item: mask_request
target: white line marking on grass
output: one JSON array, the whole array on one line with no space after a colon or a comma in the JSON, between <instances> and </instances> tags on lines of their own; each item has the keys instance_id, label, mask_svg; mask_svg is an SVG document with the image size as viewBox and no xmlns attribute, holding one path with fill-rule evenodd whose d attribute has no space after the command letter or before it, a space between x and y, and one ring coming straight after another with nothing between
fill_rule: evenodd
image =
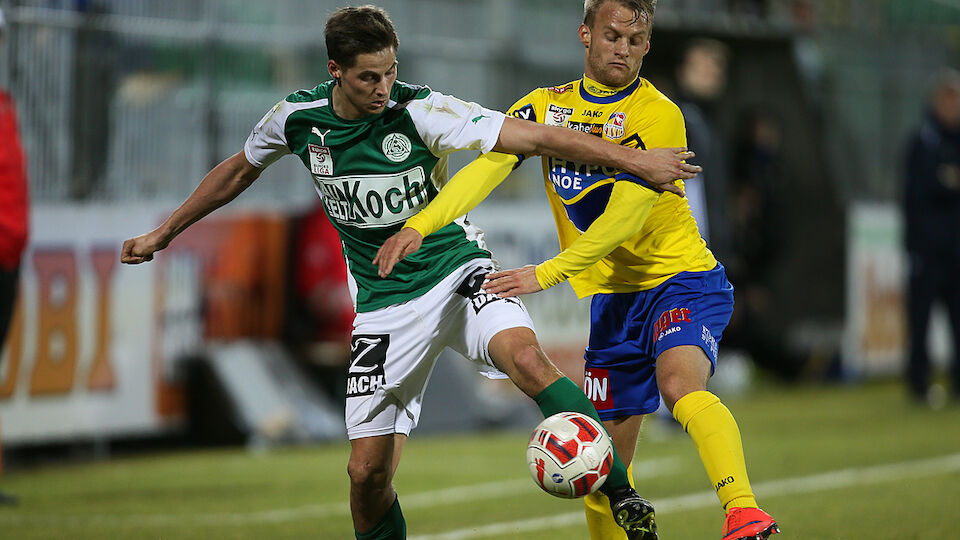
<instances>
[{"instance_id":1,"label":"white line marking on grass","mask_svg":"<svg viewBox=\"0 0 960 540\"><path fill-rule=\"evenodd\" d=\"M860 468L850 468L814 475L762 482L754 485L754 491L768 497L823 491L847 487L885 483L903 479L942 475L960 471L960 453L936 458ZM497 536L501 534L547 530L585 523L584 512L579 511L516 521L495 523L483 526L459 529L436 534L413 536L407 540L464 540ZM719 504L714 492L706 491L654 501L658 514L662 514L705 507Z\"/></svg>"},{"instance_id":2,"label":"white line marking on grass","mask_svg":"<svg viewBox=\"0 0 960 540\"><path fill-rule=\"evenodd\" d=\"M150 525L155 526L172 525L221 526L289 522L333 516L349 515L349 505L344 502L339 502L260 511L198 514L157 514L135 515L126 514L42 515L0 514L0 524L27 523L50 526L126 525ZM453 487L437 490L402 495L403 508L411 509L430 508L453 504L458 504L527 493L534 493L538 491L531 479L525 478ZM679 459L671 458L638 461L634 466L634 475L638 480L675 473L680 467Z\"/></svg>"},{"instance_id":3,"label":"white line marking on grass","mask_svg":"<svg viewBox=\"0 0 960 540\"><path fill-rule=\"evenodd\" d=\"M166 525L223 526L287 522L338 515L349 515L347 503L329 503L260 511L198 514L158 514L136 515L124 514L44 515L0 514L0 524L28 523L41 526L58 527L103 525L124 526ZM755 483L754 490L766 497L823 491L861 485L879 484L909 478L936 476L960 471L960 453L930 459L859 468L849 468L826 473ZM530 491L532 484L529 479L515 479L505 481L486 483L404 495L403 504L405 508L428 508L494 498ZM518 532L559 528L584 523L582 511L529 519L454 530L436 534L412 537L408 540L465 540ZM659 514L706 507L717 504L716 496L711 490L654 501ZM676 459L638 461L634 471L637 478L648 478L670 473L680 465Z\"/></svg>"},{"instance_id":4,"label":"white line marking on grass","mask_svg":"<svg viewBox=\"0 0 960 540\"><path fill-rule=\"evenodd\" d=\"M454 504L501 497L538 491L530 487L534 485L531 479L519 479L515 480L454 487L434 491L402 495L402 508L427 508L447 504ZM634 465L634 478L639 479L647 479L672 473L679 469L679 460L672 458L664 458L639 461Z\"/></svg>"}]
</instances>

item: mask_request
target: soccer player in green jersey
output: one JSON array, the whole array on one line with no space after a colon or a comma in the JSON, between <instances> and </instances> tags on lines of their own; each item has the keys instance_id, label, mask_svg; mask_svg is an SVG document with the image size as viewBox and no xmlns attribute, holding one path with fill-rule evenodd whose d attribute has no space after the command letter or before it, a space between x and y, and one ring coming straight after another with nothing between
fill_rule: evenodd
<instances>
[{"instance_id":1,"label":"soccer player in green jersey","mask_svg":"<svg viewBox=\"0 0 960 540\"><path fill-rule=\"evenodd\" d=\"M666 190L678 190L670 181L694 176L699 168L681 162L691 155L682 148L639 151L566 130L525 122L429 89L396 81L398 39L388 16L377 7L342 8L329 17L324 31L332 80L292 94L273 107L253 129L242 150L207 173L193 193L157 229L124 242L120 260L131 265L148 261L190 225L237 196L257 179L264 168L286 154L295 154L309 170L327 215L338 231L349 271L349 285L357 313L353 329L345 415L351 450L349 464L351 512L357 539L404 539L406 528L392 480L405 441L418 419L426 383L439 353L448 346L474 362L482 373L495 377L507 376L524 392L535 399L544 416L563 411L578 411L598 419L597 412L581 390L553 366L537 342L529 316L519 299L504 299L481 291L483 276L495 269L479 230L462 216L424 240L421 250L397 264L389 278L380 277L374 259L378 247L433 198L447 179L447 154L460 149L566 156L639 174ZM603 489L629 513L646 516L650 506L630 488L624 464L618 458Z\"/></svg>"}]
</instances>

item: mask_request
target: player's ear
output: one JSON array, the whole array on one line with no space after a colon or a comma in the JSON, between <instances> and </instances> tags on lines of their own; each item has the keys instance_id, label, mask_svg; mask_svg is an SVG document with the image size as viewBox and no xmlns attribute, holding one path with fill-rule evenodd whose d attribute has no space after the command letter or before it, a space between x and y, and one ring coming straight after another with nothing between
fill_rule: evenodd
<instances>
[{"instance_id":1,"label":"player's ear","mask_svg":"<svg viewBox=\"0 0 960 540\"><path fill-rule=\"evenodd\" d=\"M585 48L589 48L590 43L591 39L591 35L590 28L585 24L581 24L578 30L578 35L581 42L585 47Z\"/></svg>"},{"instance_id":2,"label":"player's ear","mask_svg":"<svg viewBox=\"0 0 960 540\"><path fill-rule=\"evenodd\" d=\"M338 85L343 74L341 68L334 59L329 59L327 67L328 67L328 71L332 78L338 81Z\"/></svg>"}]
</instances>

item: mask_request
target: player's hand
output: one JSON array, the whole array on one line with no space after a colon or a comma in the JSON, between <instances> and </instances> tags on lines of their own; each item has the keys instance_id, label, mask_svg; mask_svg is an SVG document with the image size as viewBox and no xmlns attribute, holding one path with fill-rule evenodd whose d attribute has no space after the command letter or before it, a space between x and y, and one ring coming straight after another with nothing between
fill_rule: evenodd
<instances>
[{"instance_id":1,"label":"player's hand","mask_svg":"<svg viewBox=\"0 0 960 540\"><path fill-rule=\"evenodd\" d=\"M423 238L419 232L412 228L402 228L399 232L390 237L379 249L373 260L373 264L378 265L378 273L379 277L383 278L389 275L396 264L407 256L417 251L422 245Z\"/></svg>"},{"instance_id":2,"label":"player's hand","mask_svg":"<svg viewBox=\"0 0 960 540\"><path fill-rule=\"evenodd\" d=\"M482 285L482 289L487 293L496 294L501 297L506 298L525 294L534 293L543 290L538 281L536 275L535 265L528 265L520 268L486 274L486 282Z\"/></svg>"},{"instance_id":3,"label":"player's hand","mask_svg":"<svg viewBox=\"0 0 960 540\"><path fill-rule=\"evenodd\" d=\"M155 231L126 240L123 244L121 254L121 262L127 264L138 264L150 261L154 259L154 253L166 247L167 243L159 239Z\"/></svg>"},{"instance_id":4,"label":"player's hand","mask_svg":"<svg viewBox=\"0 0 960 540\"><path fill-rule=\"evenodd\" d=\"M702 167L684 162L693 158L695 153L684 148L654 148L646 151L643 167L645 173L640 176L656 189L671 192L683 197L683 190L672 182L678 179L689 179L693 178L702 171Z\"/></svg>"}]
</instances>

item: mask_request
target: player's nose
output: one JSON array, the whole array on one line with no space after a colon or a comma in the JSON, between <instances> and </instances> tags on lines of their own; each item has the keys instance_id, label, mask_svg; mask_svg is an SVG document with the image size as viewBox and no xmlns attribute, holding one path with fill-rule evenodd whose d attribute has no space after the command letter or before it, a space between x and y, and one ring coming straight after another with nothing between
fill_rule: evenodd
<instances>
[{"instance_id":1,"label":"player's nose","mask_svg":"<svg viewBox=\"0 0 960 540\"><path fill-rule=\"evenodd\" d=\"M628 57L630 48L628 43L625 40L621 39L617 40L614 46L614 53L618 56L624 58Z\"/></svg>"}]
</instances>

